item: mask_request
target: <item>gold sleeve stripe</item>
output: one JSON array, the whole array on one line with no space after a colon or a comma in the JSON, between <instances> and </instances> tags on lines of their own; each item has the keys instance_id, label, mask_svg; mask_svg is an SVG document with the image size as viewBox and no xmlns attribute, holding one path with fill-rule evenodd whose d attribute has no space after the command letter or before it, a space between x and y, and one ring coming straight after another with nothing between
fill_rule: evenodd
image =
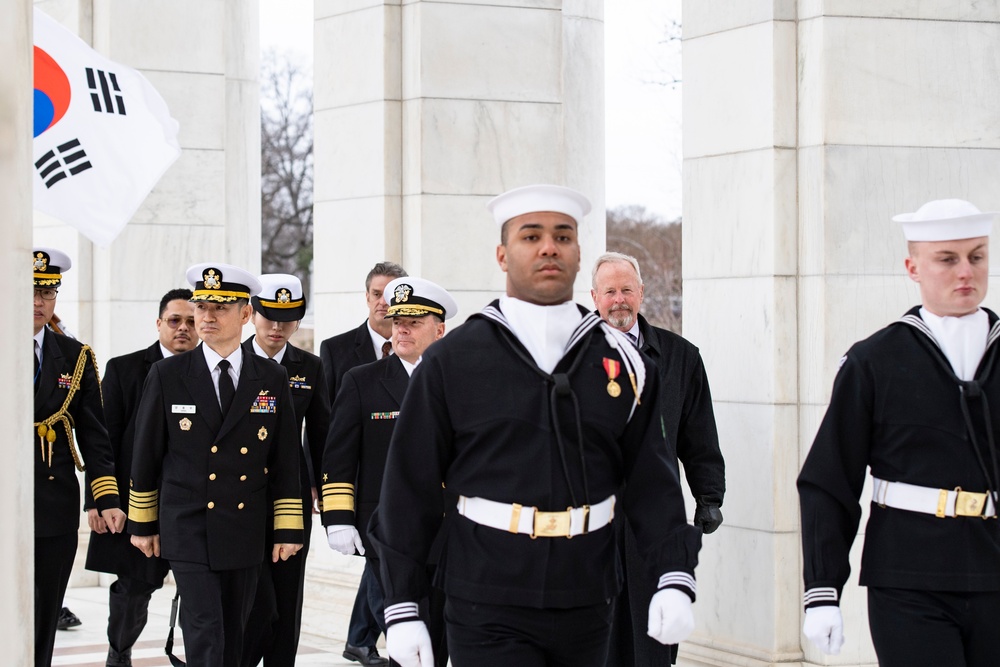
<instances>
[{"instance_id":1,"label":"gold sleeve stripe","mask_svg":"<svg viewBox=\"0 0 1000 667\"><path fill-rule=\"evenodd\" d=\"M139 523L144 523L153 522L158 520L158 490L146 492L141 492L130 489L129 501L128 518L133 521Z\"/></svg>"},{"instance_id":2,"label":"gold sleeve stripe","mask_svg":"<svg viewBox=\"0 0 1000 667\"><path fill-rule=\"evenodd\" d=\"M93 496L95 500L106 495L118 495L117 480L112 476L106 476L95 479L91 484Z\"/></svg>"},{"instance_id":3,"label":"gold sleeve stripe","mask_svg":"<svg viewBox=\"0 0 1000 667\"><path fill-rule=\"evenodd\" d=\"M354 484L350 483L327 483L322 486L323 493L327 493L329 491L345 490L350 492L353 494L355 489Z\"/></svg>"},{"instance_id":4,"label":"gold sleeve stripe","mask_svg":"<svg viewBox=\"0 0 1000 667\"><path fill-rule=\"evenodd\" d=\"M274 501L274 526L275 530L287 529L292 530L304 530L304 525L302 511L302 500L298 498L283 498Z\"/></svg>"},{"instance_id":5,"label":"gold sleeve stripe","mask_svg":"<svg viewBox=\"0 0 1000 667\"><path fill-rule=\"evenodd\" d=\"M322 501L322 509L324 512L329 511L336 511L340 510L349 511L355 511L354 495L338 494L340 495L324 495Z\"/></svg>"}]
</instances>

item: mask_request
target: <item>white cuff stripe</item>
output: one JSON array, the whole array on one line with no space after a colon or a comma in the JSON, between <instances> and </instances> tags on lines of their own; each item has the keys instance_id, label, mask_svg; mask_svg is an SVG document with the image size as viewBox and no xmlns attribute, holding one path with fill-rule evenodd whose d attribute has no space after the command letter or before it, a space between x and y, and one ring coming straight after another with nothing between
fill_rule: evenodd
<instances>
[{"instance_id":1,"label":"white cuff stripe","mask_svg":"<svg viewBox=\"0 0 1000 667\"><path fill-rule=\"evenodd\" d=\"M662 589L666 587L679 585L690 589L692 593L697 594L696 587L696 582L693 576L684 572L669 572L662 575L659 580L657 588Z\"/></svg>"},{"instance_id":2,"label":"white cuff stripe","mask_svg":"<svg viewBox=\"0 0 1000 667\"><path fill-rule=\"evenodd\" d=\"M393 622L407 618L418 618L418 607L417 603L408 602L404 602L388 606L384 610L384 616L386 623Z\"/></svg>"},{"instance_id":3,"label":"white cuff stripe","mask_svg":"<svg viewBox=\"0 0 1000 667\"><path fill-rule=\"evenodd\" d=\"M838 595L836 589L832 587L819 587L807 590L804 594L804 605L807 606L810 604L821 601L825 601L838 602Z\"/></svg>"}]
</instances>

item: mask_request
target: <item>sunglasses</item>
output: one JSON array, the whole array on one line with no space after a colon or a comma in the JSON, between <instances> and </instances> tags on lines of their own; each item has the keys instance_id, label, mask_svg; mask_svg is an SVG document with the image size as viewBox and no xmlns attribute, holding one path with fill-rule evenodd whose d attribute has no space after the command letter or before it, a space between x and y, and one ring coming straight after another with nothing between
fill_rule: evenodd
<instances>
[{"instance_id":1,"label":"sunglasses","mask_svg":"<svg viewBox=\"0 0 1000 667\"><path fill-rule=\"evenodd\" d=\"M172 329L176 329L182 322L190 328L194 329L195 321L193 317L172 316L162 320Z\"/></svg>"}]
</instances>

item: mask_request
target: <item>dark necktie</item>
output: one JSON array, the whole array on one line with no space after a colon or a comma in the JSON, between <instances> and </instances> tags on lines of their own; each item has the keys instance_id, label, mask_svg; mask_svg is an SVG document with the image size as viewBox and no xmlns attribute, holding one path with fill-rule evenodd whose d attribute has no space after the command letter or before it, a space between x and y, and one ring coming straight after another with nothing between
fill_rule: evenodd
<instances>
[{"instance_id":1,"label":"dark necktie","mask_svg":"<svg viewBox=\"0 0 1000 667\"><path fill-rule=\"evenodd\" d=\"M219 385L219 393L220 403L223 415L227 414L235 395L235 387L232 378L229 373L231 365L228 360L224 359L217 364L220 370Z\"/></svg>"},{"instance_id":2,"label":"dark necktie","mask_svg":"<svg viewBox=\"0 0 1000 667\"><path fill-rule=\"evenodd\" d=\"M391 341L387 341L382 344L381 350L382 354L381 358L383 359L389 356L392 349Z\"/></svg>"},{"instance_id":3,"label":"dark necktie","mask_svg":"<svg viewBox=\"0 0 1000 667\"><path fill-rule=\"evenodd\" d=\"M639 345L637 336L629 332L625 332L626 336L634 346L638 349Z\"/></svg>"}]
</instances>

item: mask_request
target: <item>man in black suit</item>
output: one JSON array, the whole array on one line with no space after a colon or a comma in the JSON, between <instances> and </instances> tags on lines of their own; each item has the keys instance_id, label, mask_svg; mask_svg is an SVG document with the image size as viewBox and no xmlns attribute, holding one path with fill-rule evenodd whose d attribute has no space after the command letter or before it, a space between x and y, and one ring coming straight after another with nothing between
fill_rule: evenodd
<instances>
[{"instance_id":1,"label":"man in black suit","mask_svg":"<svg viewBox=\"0 0 1000 667\"><path fill-rule=\"evenodd\" d=\"M373 363L351 369L345 375L334 406L334 416L324 450L322 466L323 519L331 548L346 555L358 553L367 559L367 564L379 579L379 562L368 535L367 528L378 503L389 444L410 376L428 347L445 334L445 321L457 314L457 305L448 292L430 281L413 277L401 277L388 283L385 291L389 304L386 317L391 321L394 355ZM443 618L428 618L431 634L439 639L435 646L435 657L440 665L447 664L447 652L444 643ZM377 619L384 632L384 617Z\"/></svg>"},{"instance_id":2,"label":"man in black suit","mask_svg":"<svg viewBox=\"0 0 1000 667\"><path fill-rule=\"evenodd\" d=\"M368 273L365 283L365 299L370 315L359 327L322 341L320 353L329 388L330 401L335 401L342 377L349 369L387 357L391 354L391 321L385 318L388 305L382 294L389 280L407 275L402 267L392 262L384 261L376 264ZM374 575L366 562L359 585L350 621L344 657L365 665L385 665L388 661L380 657L374 646L381 630L375 616L381 616L383 603Z\"/></svg>"},{"instance_id":3,"label":"man in black suit","mask_svg":"<svg viewBox=\"0 0 1000 667\"><path fill-rule=\"evenodd\" d=\"M50 666L59 613L76 554L80 506L80 490L76 470L87 468L95 505L111 532L118 533L124 529L125 515L120 508L112 451L105 423L95 357L90 347L51 331L46 326L53 316L63 271L70 270L71 261L65 253L55 249L37 247L32 250L34 297L34 430L39 446L35 453L34 492L35 560L34 616L35 626L35 666Z\"/></svg>"},{"instance_id":4,"label":"man in black suit","mask_svg":"<svg viewBox=\"0 0 1000 667\"><path fill-rule=\"evenodd\" d=\"M264 667L294 667L300 631L305 572L305 561L309 546L313 504L317 494L317 483L313 472L319 469L323 445L330 422L330 401L320 358L289 343L306 311L306 302L299 279L290 274L265 274L260 277L262 292L251 299L253 310L251 320L255 328L255 335L243 342L244 353L281 364L287 370L299 433L304 420L307 439L299 449L300 479L302 491L304 543L297 557L286 561L272 562L266 548L252 610L245 633L242 663L245 667L255 667L263 659Z\"/></svg>"},{"instance_id":5,"label":"man in black suit","mask_svg":"<svg viewBox=\"0 0 1000 667\"><path fill-rule=\"evenodd\" d=\"M601 318L624 334L637 347L654 361L660 381L660 410L668 443L673 449L673 461L680 460L696 502L694 524L707 534L715 531L722 522L721 506L725 490L725 466L719 443L708 380L698 348L677 334L651 325L640 313L644 290L638 262L634 257L610 251L597 258L592 275L592 297ZM664 645L646 635L646 619L649 603L657 587L638 552L630 524L626 519L620 527L619 542L627 581L616 602L607 667L622 666L650 667L667 664L676 660L676 645Z\"/></svg>"},{"instance_id":6,"label":"man in black suit","mask_svg":"<svg viewBox=\"0 0 1000 667\"><path fill-rule=\"evenodd\" d=\"M199 341L194 324L194 307L190 300L192 293L190 289L173 289L161 298L156 326L159 339L147 348L109 360L102 386L106 419L115 462L115 475L120 489L128 488L132 462L136 415L145 379L151 366L159 360L194 349ZM132 648L146 624L149 601L153 592L161 587L169 567L161 558L146 558L132 546L127 533L112 533L94 506L92 494L88 493L85 500L89 524L92 530L87 554L86 569L116 574L118 579L109 587L108 652L106 667L126 667L130 665Z\"/></svg>"},{"instance_id":7,"label":"man in black suit","mask_svg":"<svg viewBox=\"0 0 1000 667\"><path fill-rule=\"evenodd\" d=\"M193 287L196 329L203 342L197 349L154 363L147 377L137 415L128 522L133 544L148 556L162 556L170 563L182 601L181 621L188 667L238 667L245 625L251 608L264 551L268 516L273 514L274 527L272 561L293 557L303 544L303 528L297 426L287 375L282 367L243 352L239 337L251 314L249 299L260 291L260 283L252 274L231 265L214 263L191 266L186 274Z\"/></svg>"}]
</instances>

